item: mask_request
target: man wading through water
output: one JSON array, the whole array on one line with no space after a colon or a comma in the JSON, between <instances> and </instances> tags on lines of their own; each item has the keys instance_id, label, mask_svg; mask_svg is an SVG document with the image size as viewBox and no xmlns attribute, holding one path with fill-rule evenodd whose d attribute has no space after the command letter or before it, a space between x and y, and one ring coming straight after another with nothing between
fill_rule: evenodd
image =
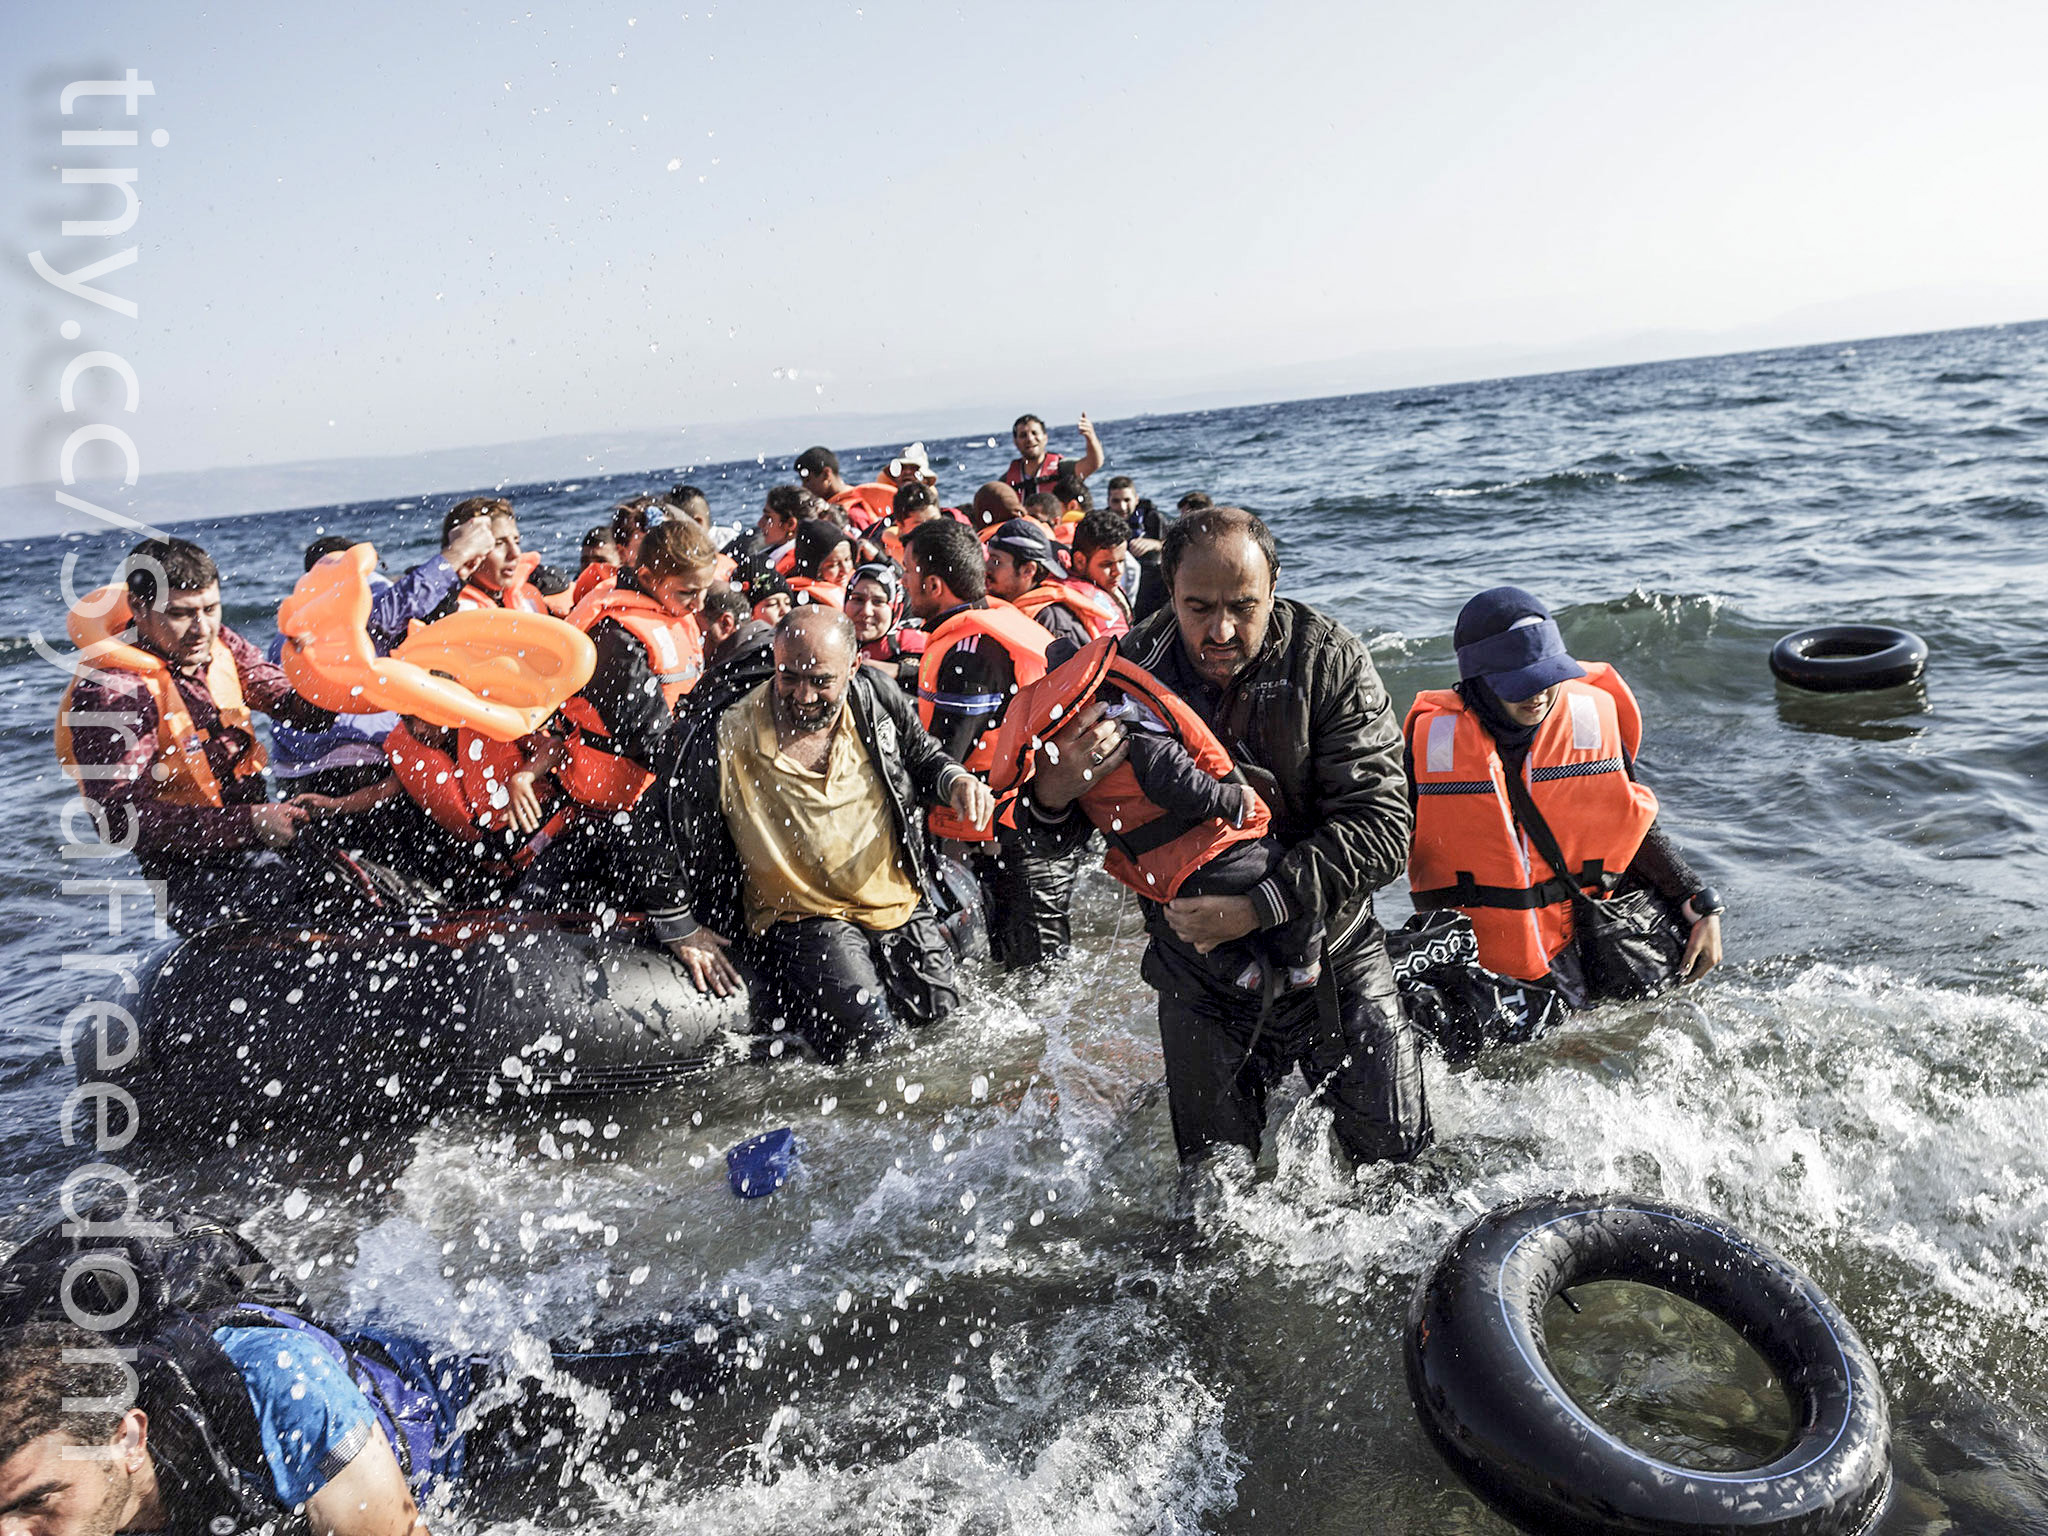
<instances>
[{"instance_id":1,"label":"man wading through water","mask_svg":"<svg viewBox=\"0 0 2048 1536\"><path fill-rule=\"evenodd\" d=\"M1313 607L1274 595L1279 567L1273 536L1256 515L1218 506L1186 516L1166 533L1161 555L1170 605L1122 638L1119 650L1176 693L1207 723L1272 810L1272 833L1287 850L1271 877L1245 895L1188 897L1144 907L1150 938L1141 973L1156 990L1172 1122L1184 1169L1223 1145L1259 1151L1269 1090L1296 1065L1332 1113L1337 1141L1355 1162L1411 1159L1433 1139L1417 1045L1401 1011L1383 931L1373 916L1372 893L1406 865L1411 831L1399 722L1362 642ZM1090 828L1073 804L1087 784L1125 760L1125 732L1093 702L1041 750L1015 818L1025 839L1047 850L1077 846ZM1221 944L1305 916L1319 917L1327 936L1319 984L1264 1003L1217 973L1204 958Z\"/></svg>"}]
</instances>

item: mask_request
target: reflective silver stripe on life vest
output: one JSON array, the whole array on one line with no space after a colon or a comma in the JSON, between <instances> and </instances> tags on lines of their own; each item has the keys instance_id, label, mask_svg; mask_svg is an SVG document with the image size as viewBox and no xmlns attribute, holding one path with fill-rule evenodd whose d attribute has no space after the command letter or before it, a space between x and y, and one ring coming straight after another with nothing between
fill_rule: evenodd
<instances>
[{"instance_id":1,"label":"reflective silver stripe on life vest","mask_svg":"<svg viewBox=\"0 0 2048 1536\"><path fill-rule=\"evenodd\" d=\"M1450 772L1454 764L1454 747L1457 718L1448 714L1439 714L1430 719L1426 750L1426 771L1434 773Z\"/></svg>"},{"instance_id":2,"label":"reflective silver stripe on life vest","mask_svg":"<svg viewBox=\"0 0 2048 1536\"><path fill-rule=\"evenodd\" d=\"M1571 718L1573 750L1598 750L1601 745L1601 731L1596 697L1590 693L1572 692L1568 697Z\"/></svg>"},{"instance_id":3,"label":"reflective silver stripe on life vest","mask_svg":"<svg viewBox=\"0 0 2048 1536\"><path fill-rule=\"evenodd\" d=\"M649 632L656 655L656 671L666 678L672 679L681 675L684 664L680 648L672 631L664 626L653 626Z\"/></svg>"}]
</instances>

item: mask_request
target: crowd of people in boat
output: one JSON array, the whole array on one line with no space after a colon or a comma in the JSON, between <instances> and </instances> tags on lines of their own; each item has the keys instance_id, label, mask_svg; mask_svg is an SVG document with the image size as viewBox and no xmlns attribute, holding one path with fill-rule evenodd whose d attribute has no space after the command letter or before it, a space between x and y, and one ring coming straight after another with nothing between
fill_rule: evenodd
<instances>
[{"instance_id":1,"label":"crowd of people in boat","mask_svg":"<svg viewBox=\"0 0 2048 1536\"><path fill-rule=\"evenodd\" d=\"M447 511L436 556L376 587L368 630L387 651L418 622L466 606L553 613L589 636L597 659L590 680L544 729L512 744L402 716L331 714L294 693L279 662L222 625L221 572L200 547L177 538L137 545L125 574L136 660L82 667L63 705L58 747L108 842L130 846L182 925L321 912L358 898L336 860L377 888L460 909L517 906L635 920L679 961L678 985L751 994L754 1014L833 1060L942 1019L958 1003L964 909L979 905L993 962L1011 971L1053 962L1069 948L1076 879L1092 856L1139 898L1149 938L1140 973L1155 992L1174 1140L1186 1167L1223 1148L1259 1149L1270 1089L1299 1067L1353 1162L1412 1159L1433 1139L1416 1030L1455 971L1515 989L1526 1006L1580 1006L1700 976L1721 959L1720 900L1658 828L1656 795L1636 777L1640 711L1613 668L1574 659L1545 604L1513 585L1465 601L1453 631L1460 680L1396 710L1363 642L1323 612L1283 595L1275 535L1256 513L1190 492L1166 515L1119 474L1097 507L1090 483L1108 457L1085 416L1078 459L1051 453L1043 420L1024 416L1008 473L951 505L921 444L855 485L828 448L807 449L742 532L719 541L705 493L685 485L628 500L585 537L576 568L554 568L523 548L516 507L502 498L465 498ZM1405 982L1375 912L1374 893L1405 872L1416 914ZM307 568L352 543L333 535L306 548ZM0 1513L6 1505L9 1440L0 1434ZM268 759L252 725L258 711L271 721Z\"/></svg>"}]
</instances>

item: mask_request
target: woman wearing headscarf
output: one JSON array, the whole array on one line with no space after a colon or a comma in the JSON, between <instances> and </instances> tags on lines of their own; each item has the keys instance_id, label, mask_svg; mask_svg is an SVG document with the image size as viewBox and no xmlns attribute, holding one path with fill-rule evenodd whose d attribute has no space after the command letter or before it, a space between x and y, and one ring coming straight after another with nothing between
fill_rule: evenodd
<instances>
[{"instance_id":1,"label":"woman wearing headscarf","mask_svg":"<svg viewBox=\"0 0 2048 1536\"><path fill-rule=\"evenodd\" d=\"M807 600L838 608L843 607L846 585L854 570L853 546L850 534L845 528L823 519L813 519L800 524L794 540L795 563L787 583L799 602Z\"/></svg>"},{"instance_id":2,"label":"woman wearing headscarf","mask_svg":"<svg viewBox=\"0 0 2048 1536\"><path fill-rule=\"evenodd\" d=\"M878 561L858 566L847 589L845 611L854 625L862 660L896 681L911 697L916 695L918 670L927 637L922 629L904 626L905 596L899 572L891 563Z\"/></svg>"},{"instance_id":3,"label":"woman wearing headscarf","mask_svg":"<svg viewBox=\"0 0 2048 1536\"><path fill-rule=\"evenodd\" d=\"M1456 908L1472 920L1484 968L1526 982L1551 982L1573 1007L1627 994L1605 986L1606 956L1594 952L1615 908L1600 906L1633 892L1653 891L1670 908L1677 979L1698 979L1722 956L1719 895L1696 876L1657 825L1658 798L1634 776L1642 722L1633 694L1609 665L1574 661L1548 608L1525 590L1502 586L1477 594L1461 611L1453 634L1461 677L1455 688L1421 693L1406 718L1407 766L1416 823L1409 870L1412 898L1420 912Z\"/></svg>"}]
</instances>

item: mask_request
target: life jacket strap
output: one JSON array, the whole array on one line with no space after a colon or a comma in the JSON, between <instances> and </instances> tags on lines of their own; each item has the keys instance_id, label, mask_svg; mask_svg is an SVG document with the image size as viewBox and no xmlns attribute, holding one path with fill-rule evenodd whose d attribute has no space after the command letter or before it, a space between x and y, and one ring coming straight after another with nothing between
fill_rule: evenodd
<instances>
[{"instance_id":1,"label":"life jacket strap","mask_svg":"<svg viewBox=\"0 0 2048 1536\"><path fill-rule=\"evenodd\" d=\"M1468 871L1458 871L1454 885L1411 892L1412 903L1419 912L1455 908L1533 911L1569 901L1577 889L1596 889L1604 894L1616 888L1624 872L1607 872L1601 859L1591 860L1580 867L1576 882L1558 874L1530 887L1523 888L1482 885Z\"/></svg>"}]
</instances>

